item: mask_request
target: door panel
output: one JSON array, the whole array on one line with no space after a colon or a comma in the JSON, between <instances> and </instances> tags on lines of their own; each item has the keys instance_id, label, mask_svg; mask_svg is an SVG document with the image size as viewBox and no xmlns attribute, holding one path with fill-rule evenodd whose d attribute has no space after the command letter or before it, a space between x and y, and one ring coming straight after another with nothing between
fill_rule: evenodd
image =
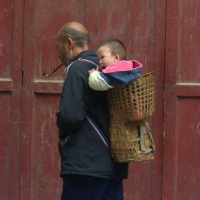
<instances>
[{"instance_id":1,"label":"door panel","mask_svg":"<svg viewBox=\"0 0 200 200\"><path fill-rule=\"evenodd\" d=\"M21 89L22 55L21 57L23 36L22 33L22 22L23 18L22 11L23 7L20 7L22 4L21 0L17 1L6 1L1 1L0 14L0 82L0 146L0 150L1 154L0 159L0 199L17 199L19 198L20 156L20 136L21 114Z\"/></svg>"},{"instance_id":2,"label":"door panel","mask_svg":"<svg viewBox=\"0 0 200 200\"><path fill-rule=\"evenodd\" d=\"M198 157L198 153L200 150L199 140L200 138L199 129L200 109L199 105L200 101L200 75L199 64L200 42L199 37L200 31L197 27L197 22L200 18L199 9L200 5L200 1L176 1L170 0L167 7L166 52L166 59L165 78L166 76L165 109L165 139L164 170L163 178L164 182L163 187L163 199L186 200L195 200L199 199L200 193L198 185L200 184L199 177L200 175L199 170L200 160Z\"/></svg>"},{"instance_id":3,"label":"door panel","mask_svg":"<svg viewBox=\"0 0 200 200\"><path fill-rule=\"evenodd\" d=\"M60 169L60 160L57 147L58 135L58 131L56 125L56 114L58 107L59 99L59 95L61 92L63 80L63 70L58 71L56 74L48 78L42 76L43 71L44 72L50 73L60 62L57 55L55 45L55 37L57 32L63 24L74 19L82 21L84 8L84 1L70 1L66 3L66 1L32 1L25 2L24 35L24 65L23 96L22 100L23 104L22 113L22 132L21 155L21 160L26 162L21 162L21 191L20 189L21 199L25 200L30 199L59 199L62 186L61 178L59 177Z\"/></svg>"},{"instance_id":4,"label":"door panel","mask_svg":"<svg viewBox=\"0 0 200 200\"><path fill-rule=\"evenodd\" d=\"M200 113L199 104L200 98L179 98L177 122L178 137L177 142L177 150L178 154L176 163L177 171L176 177L177 181L177 199L191 199L195 200L199 199L200 194L199 190L200 178L200 173L199 168L200 160L198 157L198 152L200 152L200 147L199 143L200 137L200 131L199 127L200 123L199 118L200 120Z\"/></svg>"}]
</instances>

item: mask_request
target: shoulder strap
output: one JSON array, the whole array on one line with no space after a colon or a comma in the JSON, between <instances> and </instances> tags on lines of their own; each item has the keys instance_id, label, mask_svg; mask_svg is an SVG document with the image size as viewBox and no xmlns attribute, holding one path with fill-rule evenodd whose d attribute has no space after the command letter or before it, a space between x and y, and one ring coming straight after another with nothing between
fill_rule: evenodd
<instances>
[{"instance_id":1,"label":"shoulder strap","mask_svg":"<svg viewBox=\"0 0 200 200\"><path fill-rule=\"evenodd\" d=\"M110 148L109 142L107 138L106 137L103 132L92 118L88 116L86 116L86 118L92 126L97 134L103 142L107 148Z\"/></svg>"},{"instance_id":2,"label":"shoulder strap","mask_svg":"<svg viewBox=\"0 0 200 200\"><path fill-rule=\"evenodd\" d=\"M109 142L102 130L100 129L96 123L91 117L87 116L86 117L87 119L94 129L97 134L103 142L107 148L110 148ZM87 59L83 59L81 58L77 61L83 61L88 62L94 64L97 68L98 70L98 65L95 63Z\"/></svg>"},{"instance_id":3,"label":"shoulder strap","mask_svg":"<svg viewBox=\"0 0 200 200\"><path fill-rule=\"evenodd\" d=\"M109 142L102 130L100 129L96 123L91 117L87 116L86 117L86 118L92 126L97 134L103 142L107 148L110 148ZM74 63L80 61L88 62L95 65L97 68L98 70L98 65L92 61L87 59L79 58L79 59L73 62L68 66L66 71L65 74L65 78L66 80L68 69L69 71L69 67Z\"/></svg>"},{"instance_id":4,"label":"shoulder strap","mask_svg":"<svg viewBox=\"0 0 200 200\"><path fill-rule=\"evenodd\" d=\"M99 66L97 64L90 60L82 58L80 58L76 61L83 61L88 62L95 65L97 68L98 70L99 68Z\"/></svg>"},{"instance_id":5,"label":"shoulder strap","mask_svg":"<svg viewBox=\"0 0 200 200\"><path fill-rule=\"evenodd\" d=\"M99 66L95 63L92 61L87 59L79 58L79 59L71 63L66 69L64 73L64 79L68 78L67 77L68 71L71 65L75 63L76 62L83 61L93 64L97 67L97 71L99 68Z\"/></svg>"}]
</instances>

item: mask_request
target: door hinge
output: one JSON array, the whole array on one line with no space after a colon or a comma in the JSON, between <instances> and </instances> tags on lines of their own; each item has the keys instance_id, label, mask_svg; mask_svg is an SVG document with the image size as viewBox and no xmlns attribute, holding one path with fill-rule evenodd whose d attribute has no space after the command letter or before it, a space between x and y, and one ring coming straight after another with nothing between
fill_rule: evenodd
<instances>
[{"instance_id":1,"label":"door hinge","mask_svg":"<svg viewBox=\"0 0 200 200\"><path fill-rule=\"evenodd\" d=\"M24 69L22 69L22 87L24 84Z\"/></svg>"}]
</instances>

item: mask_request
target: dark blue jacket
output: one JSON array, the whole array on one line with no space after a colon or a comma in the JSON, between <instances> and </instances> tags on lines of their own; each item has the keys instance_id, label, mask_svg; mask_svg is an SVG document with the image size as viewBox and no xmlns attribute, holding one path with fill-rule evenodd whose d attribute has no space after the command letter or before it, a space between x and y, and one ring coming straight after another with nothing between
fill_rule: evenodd
<instances>
[{"instance_id":1,"label":"dark blue jacket","mask_svg":"<svg viewBox=\"0 0 200 200\"><path fill-rule=\"evenodd\" d=\"M109 121L106 92L98 92L91 89L88 84L88 71L97 67L90 63L83 61L74 62L75 61L81 58L90 60L98 64L98 60L96 54L92 51L88 50L81 53L74 58L73 62L68 71L67 77L64 84L60 101L59 110L57 114L57 125L59 129L59 136L60 138L59 149L61 157L61 175L68 174L87 175L96 177L113 178L127 178L128 164L124 163L117 163L112 160L111 154L109 148L107 148L87 119L86 116L88 116L94 120L98 126L104 133L107 138L109 138Z\"/></svg>"}]
</instances>

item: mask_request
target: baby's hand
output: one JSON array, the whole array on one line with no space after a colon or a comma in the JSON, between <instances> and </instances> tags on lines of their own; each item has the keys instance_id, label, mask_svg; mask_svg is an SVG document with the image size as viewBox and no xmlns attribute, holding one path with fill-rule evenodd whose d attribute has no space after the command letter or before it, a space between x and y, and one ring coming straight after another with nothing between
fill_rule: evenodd
<instances>
[{"instance_id":1,"label":"baby's hand","mask_svg":"<svg viewBox=\"0 0 200 200\"><path fill-rule=\"evenodd\" d=\"M98 71L94 69L92 69L88 71L89 73L90 74L94 72L94 71Z\"/></svg>"}]
</instances>

